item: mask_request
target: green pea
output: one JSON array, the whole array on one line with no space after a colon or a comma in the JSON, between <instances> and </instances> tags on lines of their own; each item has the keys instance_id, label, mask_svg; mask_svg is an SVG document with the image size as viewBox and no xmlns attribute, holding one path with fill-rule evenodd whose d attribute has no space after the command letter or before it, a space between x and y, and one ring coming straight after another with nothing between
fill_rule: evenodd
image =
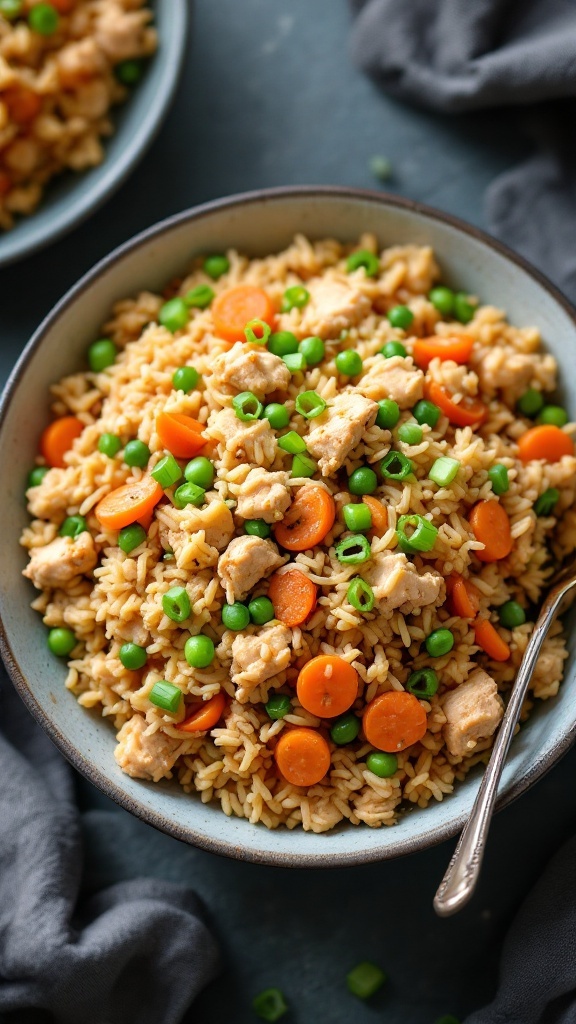
<instances>
[{"instance_id":1,"label":"green pea","mask_svg":"<svg viewBox=\"0 0 576 1024\"><path fill-rule=\"evenodd\" d=\"M127 86L134 86L141 80L144 68L142 61L134 59L131 59L120 62L115 68L115 75L121 83Z\"/></svg>"},{"instance_id":2,"label":"green pea","mask_svg":"<svg viewBox=\"0 0 576 1024\"><path fill-rule=\"evenodd\" d=\"M451 651L454 645L454 637L451 631L443 627L432 632L426 639L425 643L427 651L431 657L439 657L444 655Z\"/></svg>"},{"instance_id":3,"label":"green pea","mask_svg":"<svg viewBox=\"0 0 576 1024\"><path fill-rule=\"evenodd\" d=\"M110 458L113 458L118 453L122 446L122 443L119 437L111 433L105 433L100 436L98 443L98 450Z\"/></svg>"},{"instance_id":4,"label":"green pea","mask_svg":"<svg viewBox=\"0 0 576 1024\"><path fill-rule=\"evenodd\" d=\"M263 596L254 599L249 603L248 608L252 622L258 625L262 625L275 618L275 613L272 601L268 598Z\"/></svg>"},{"instance_id":5,"label":"green pea","mask_svg":"<svg viewBox=\"0 0 576 1024\"><path fill-rule=\"evenodd\" d=\"M188 307L184 299L177 297L165 302L160 309L158 317L159 323L173 334L187 325L189 317Z\"/></svg>"},{"instance_id":6,"label":"green pea","mask_svg":"<svg viewBox=\"0 0 576 1024\"><path fill-rule=\"evenodd\" d=\"M202 309L208 307L214 299L215 294L212 288L206 284L201 284L187 292L184 298L185 304L189 307Z\"/></svg>"},{"instance_id":7,"label":"green pea","mask_svg":"<svg viewBox=\"0 0 576 1024\"><path fill-rule=\"evenodd\" d=\"M302 340L299 346L299 350L304 356L307 364L311 366L316 365L324 359L325 355L325 345L321 338L315 336L311 336Z\"/></svg>"},{"instance_id":8,"label":"green pea","mask_svg":"<svg viewBox=\"0 0 576 1024\"><path fill-rule=\"evenodd\" d=\"M439 313L444 317L451 317L454 312L454 302L455 298L453 290L444 286L438 286L431 290L428 297L431 302Z\"/></svg>"},{"instance_id":9,"label":"green pea","mask_svg":"<svg viewBox=\"0 0 576 1024\"><path fill-rule=\"evenodd\" d=\"M255 996L252 1002L252 1007L257 1016L261 1019L267 1022L276 1022L288 1012L288 1007L283 994L278 988L268 988Z\"/></svg>"},{"instance_id":10,"label":"green pea","mask_svg":"<svg viewBox=\"0 0 576 1024\"><path fill-rule=\"evenodd\" d=\"M375 994L382 986L386 980L386 976L380 968L372 963L368 962L361 962L347 974L347 985L350 992L359 998L366 999Z\"/></svg>"},{"instance_id":11,"label":"green pea","mask_svg":"<svg viewBox=\"0 0 576 1024\"><path fill-rule=\"evenodd\" d=\"M354 349L347 349L338 353L335 360L336 367L339 373L350 377L357 376L362 370L363 363L359 354Z\"/></svg>"},{"instance_id":12,"label":"green pea","mask_svg":"<svg viewBox=\"0 0 576 1024\"><path fill-rule=\"evenodd\" d=\"M244 630L248 625L250 621L250 614L248 608L240 602L236 602L231 605L224 604L221 613L222 621L226 628L236 632Z\"/></svg>"},{"instance_id":13,"label":"green pea","mask_svg":"<svg viewBox=\"0 0 576 1024\"><path fill-rule=\"evenodd\" d=\"M129 670L139 670L147 663L147 653L145 648L133 643L127 642L120 647L119 654L119 658L123 666Z\"/></svg>"},{"instance_id":14,"label":"green pea","mask_svg":"<svg viewBox=\"0 0 576 1024\"><path fill-rule=\"evenodd\" d=\"M381 354L386 358L391 358L396 356L405 357L407 356L407 351L405 347L401 342L395 341L388 341L381 350Z\"/></svg>"},{"instance_id":15,"label":"green pea","mask_svg":"<svg viewBox=\"0 0 576 1024\"><path fill-rule=\"evenodd\" d=\"M562 428L568 421L568 415L565 409L559 406L553 405L549 405L543 407L536 421L539 424L550 424Z\"/></svg>"},{"instance_id":16,"label":"green pea","mask_svg":"<svg viewBox=\"0 0 576 1024\"><path fill-rule=\"evenodd\" d=\"M138 439L133 439L126 444L124 451L123 459L126 465L133 467L144 468L148 463L151 454L148 445Z\"/></svg>"},{"instance_id":17,"label":"green pea","mask_svg":"<svg viewBox=\"0 0 576 1024\"><path fill-rule=\"evenodd\" d=\"M188 462L184 470L184 476L187 482L195 484L204 490L209 490L213 484L215 476L214 466L206 456L197 456Z\"/></svg>"},{"instance_id":18,"label":"green pea","mask_svg":"<svg viewBox=\"0 0 576 1024\"><path fill-rule=\"evenodd\" d=\"M60 19L57 11L51 4L45 3L39 3L31 9L28 15L28 22L31 29L41 35L45 36L52 35L58 28Z\"/></svg>"},{"instance_id":19,"label":"green pea","mask_svg":"<svg viewBox=\"0 0 576 1024\"><path fill-rule=\"evenodd\" d=\"M393 399L383 399L378 402L378 411L375 424L383 429L392 429L397 423L400 417L400 410L398 405Z\"/></svg>"},{"instance_id":20,"label":"green pea","mask_svg":"<svg viewBox=\"0 0 576 1024\"><path fill-rule=\"evenodd\" d=\"M385 778L392 777L396 772L398 768L398 759L394 754L377 751L370 753L366 760L366 765L369 771L381 778Z\"/></svg>"},{"instance_id":21,"label":"green pea","mask_svg":"<svg viewBox=\"0 0 576 1024\"><path fill-rule=\"evenodd\" d=\"M390 323L393 327L406 330L410 327L414 319L414 315L410 309L405 305L398 305L389 310L387 315Z\"/></svg>"},{"instance_id":22,"label":"green pea","mask_svg":"<svg viewBox=\"0 0 576 1024\"><path fill-rule=\"evenodd\" d=\"M286 289L282 300L281 309L282 312L288 312L294 308L304 308L307 304L310 298L310 294L305 287L297 285Z\"/></svg>"},{"instance_id":23,"label":"green pea","mask_svg":"<svg viewBox=\"0 0 576 1024\"><path fill-rule=\"evenodd\" d=\"M435 404L427 400L420 400L416 405L412 411L413 416L420 425L427 424L433 429L435 428L442 412Z\"/></svg>"},{"instance_id":24,"label":"green pea","mask_svg":"<svg viewBox=\"0 0 576 1024\"><path fill-rule=\"evenodd\" d=\"M118 352L117 347L111 339L101 339L92 343L88 350L88 362L91 371L97 373L103 371L114 363Z\"/></svg>"},{"instance_id":25,"label":"green pea","mask_svg":"<svg viewBox=\"0 0 576 1024\"><path fill-rule=\"evenodd\" d=\"M378 481L375 471L367 467L360 467L352 473L348 479L348 487L351 493L357 495L372 494L376 489L378 485Z\"/></svg>"},{"instance_id":26,"label":"green pea","mask_svg":"<svg viewBox=\"0 0 576 1024\"><path fill-rule=\"evenodd\" d=\"M271 526L263 520L246 520L244 523L244 530L246 534L258 537L264 539L269 537L271 532Z\"/></svg>"},{"instance_id":27,"label":"green pea","mask_svg":"<svg viewBox=\"0 0 576 1024\"><path fill-rule=\"evenodd\" d=\"M13 20L21 14L23 9L23 0L0 0L0 14L7 20Z\"/></svg>"},{"instance_id":28,"label":"green pea","mask_svg":"<svg viewBox=\"0 0 576 1024\"><path fill-rule=\"evenodd\" d=\"M128 554L143 543L146 538L146 532L141 525L135 523L120 529L118 537L118 545L123 552Z\"/></svg>"},{"instance_id":29,"label":"green pea","mask_svg":"<svg viewBox=\"0 0 576 1024\"><path fill-rule=\"evenodd\" d=\"M282 694L274 694L268 701L265 706L266 711L268 715L272 720L276 720L284 718L291 710L292 706L291 700L289 696Z\"/></svg>"},{"instance_id":30,"label":"green pea","mask_svg":"<svg viewBox=\"0 0 576 1024\"><path fill-rule=\"evenodd\" d=\"M27 483L27 487L35 487L40 485L46 475L49 471L49 467L45 466L36 466L29 472Z\"/></svg>"},{"instance_id":31,"label":"green pea","mask_svg":"<svg viewBox=\"0 0 576 1024\"><path fill-rule=\"evenodd\" d=\"M335 720L330 730L330 735L333 742L338 745L342 746L351 743L357 738L360 730L360 720L354 713L348 713Z\"/></svg>"},{"instance_id":32,"label":"green pea","mask_svg":"<svg viewBox=\"0 0 576 1024\"><path fill-rule=\"evenodd\" d=\"M290 417L288 409L279 403L271 403L264 408L263 417L268 419L271 427L276 430L282 429L288 425Z\"/></svg>"},{"instance_id":33,"label":"green pea","mask_svg":"<svg viewBox=\"0 0 576 1024\"><path fill-rule=\"evenodd\" d=\"M454 301L454 314L457 320L464 324L468 323L473 319L477 305L469 301L469 297L466 293L460 292L455 294Z\"/></svg>"},{"instance_id":34,"label":"green pea","mask_svg":"<svg viewBox=\"0 0 576 1024\"><path fill-rule=\"evenodd\" d=\"M214 280L217 280L230 270L230 262L224 254L214 254L205 258L203 265L204 272Z\"/></svg>"},{"instance_id":35,"label":"green pea","mask_svg":"<svg viewBox=\"0 0 576 1024\"><path fill-rule=\"evenodd\" d=\"M207 636L203 634L193 636L190 636L186 642L184 650L185 658L187 662L191 667L200 668L206 668L214 661L215 649L213 641Z\"/></svg>"},{"instance_id":36,"label":"green pea","mask_svg":"<svg viewBox=\"0 0 576 1024\"><path fill-rule=\"evenodd\" d=\"M541 392L533 388L529 388L517 401L516 406L520 413L530 418L536 416L544 406L544 399Z\"/></svg>"},{"instance_id":37,"label":"green pea","mask_svg":"<svg viewBox=\"0 0 576 1024\"><path fill-rule=\"evenodd\" d=\"M511 630L522 625L526 622L526 613L520 604L513 600L509 600L502 605L498 611L500 623L506 628Z\"/></svg>"},{"instance_id":38,"label":"green pea","mask_svg":"<svg viewBox=\"0 0 576 1024\"><path fill-rule=\"evenodd\" d=\"M172 381L174 388L185 393L189 393L196 388L200 376L198 372L194 367L188 366L184 366L177 369L173 374Z\"/></svg>"},{"instance_id":39,"label":"green pea","mask_svg":"<svg viewBox=\"0 0 576 1024\"><path fill-rule=\"evenodd\" d=\"M67 657L75 647L77 642L74 633L69 629L64 627L50 628L47 639L48 649L55 655L59 657Z\"/></svg>"},{"instance_id":40,"label":"green pea","mask_svg":"<svg viewBox=\"0 0 576 1024\"><path fill-rule=\"evenodd\" d=\"M203 505L205 500L205 490L194 483L186 482L175 489L173 496L173 501L176 508L183 509L189 504L199 507Z\"/></svg>"},{"instance_id":41,"label":"green pea","mask_svg":"<svg viewBox=\"0 0 576 1024\"><path fill-rule=\"evenodd\" d=\"M417 445L421 443L423 435L421 427L416 424L406 422L401 425L398 431L398 436L401 441L409 445Z\"/></svg>"},{"instance_id":42,"label":"green pea","mask_svg":"<svg viewBox=\"0 0 576 1024\"><path fill-rule=\"evenodd\" d=\"M83 532L87 531L87 526L86 519L80 515L75 515L66 518L62 524L59 531L59 535L64 537L67 536L73 538L73 539L77 537Z\"/></svg>"},{"instance_id":43,"label":"green pea","mask_svg":"<svg viewBox=\"0 0 576 1024\"><path fill-rule=\"evenodd\" d=\"M271 334L268 340L267 347L270 352L280 357L298 352L299 346L298 340L292 332L288 331L280 331Z\"/></svg>"}]
</instances>

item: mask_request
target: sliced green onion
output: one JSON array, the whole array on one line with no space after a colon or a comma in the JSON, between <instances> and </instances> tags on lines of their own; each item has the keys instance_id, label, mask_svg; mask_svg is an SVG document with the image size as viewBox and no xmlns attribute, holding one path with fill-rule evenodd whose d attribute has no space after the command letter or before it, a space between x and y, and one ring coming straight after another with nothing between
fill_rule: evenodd
<instances>
[{"instance_id":1,"label":"sliced green onion","mask_svg":"<svg viewBox=\"0 0 576 1024\"><path fill-rule=\"evenodd\" d=\"M372 514L367 504L362 502L358 503L353 503L345 504L342 509L344 521L348 529L354 532L362 532L371 528L372 524Z\"/></svg>"},{"instance_id":2,"label":"sliced green onion","mask_svg":"<svg viewBox=\"0 0 576 1024\"><path fill-rule=\"evenodd\" d=\"M156 706L173 714L178 711L182 698L182 691L175 685L165 680L154 683L149 695L149 701Z\"/></svg>"},{"instance_id":3,"label":"sliced green onion","mask_svg":"<svg viewBox=\"0 0 576 1024\"><path fill-rule=\"evenodd\" d=\"M309 301L310 295L305 287L298 285L287 288L282 299L281 312L287 312L294 308L304 308Z\"/></svg>"},{"instance_id":4,"label":"sliced green onion","mask_svg":"<svg viewBox=\"0 0 576 1024\"><path fill-rule=\"evenodd\" d=\"M400 441L409 445L417 445L422 442L423 434L421 427L414 423L405 422L398 428L398 437Z\"/></svg>"},{"instance_id":5,"label":"sliced green onion","mask_svg":"<svg viewBox=\"0 0 576 1024\"><path fill-rule=\"evenodd\" d=\"M380 462L380 471L384 477L400 481L406 479L413 471L413 465L410 459L401 453L394 451L390 451L386 457Z\"/></svg>"},{"instance_id":6,"label":"sliced green onion","mask_svg":"<svg viewBox=\"0 0 576 1024\"><path fill-rule=\"evenodd\" d=\"M348 973L346 978L349 991L360 999L367 999L376 993L386 981L386 976L382 970L371 962L362 962L355 967Z\"/></svg>"},{"instance_id":7,"label":"sliced green onion","mask_svg":"<svg viewBox=\"0 0 576 1024\"><path fill-rule=\"evenodd\" d=\"M374 592L368 583L359 577L357 577L350 582L347 592L347 600L355 609L361 612L369 612L374 608L375 598Z\"/></svg>"},{"instance_id":8,"label":"sliced green onion","mask_svg":"<svg viewBox=\"0 0 576 1024\"><path fill-rule=\"evenodd\" d=\"M426 699L432 696L437 692L439 684L438 676L434 670L430 669L421 669L412 673L407 681L406 688L408 692L421 699Z\"/></svg>"},{"instance_id":9,"label":"sliced green onion","mask_svg":"<svg viewBox=\"0 0 576 1024\"><path fill-rule=\"evenodd\" d=\"M326 408L326 403L316 391L311 390L299 393L295 401L295 405L296 411L306 418L311 419L315 418L320 415Z\"/></svg>"},{"instance_id":10,"label":"sliced green onion","mask_svg":"<svg viewBox=\"0 0 576 1024\"><path fill-rule=\"evenodd\" d=\"M412 514L400 516L397 526L396 533L401 550L407 553L413 553L417 551L428 552L434 548L438 533L438 529L430 521L419 515Z\"/></svg>"},{"instance_id":11,"label":"sliced green onion","mask_svg":"<svg viewBox=\"0 0 576 1024\"><path fill-rule=\"evenodd\" d=\"M364 268L367 277L376 277L380 270L380 262L377 256L368 250L364 249L360 249L350 254L347 259L346 264L346 268L349 273L353 272L360 268Z\"/></svg>"},{"instance_id":12,"label":"sliced green onion","mask_svg":"<svg viewBox=\"0 0 576 1024\"><path fill-rule=\"evenodd\" d=\"M182 471L174 456L168 454L157 463L151 472L151 476L158 482L163 489L167 489L177 483L182 477Z\"/></svg>"},{"instance_id":13,"label":"sliced green onion","mask_svg":"<svg viewBox=\"0 0 576 1024\"><path fill-rule=\"evenodd\" d=\"M282 357L285 364L287 366L291 373L302 372L307 369L306 359L302 352L288 354Z\"/></svg>"},{"instance_id":14,"label":"sliced green onion","mask_svg":"<svg viewBox=\"0 0 576 1024\"><path fill-rule=\"evenodd\" d=\"M189 596L185 588L181 586L174 586L167 591L162 597L162 608L167 617L176 622L183 622L191 615L191 605Z\"/></svg>"},{"instance_id":15,"label":"sliced green onion","mask_svg":"<svg viewBox=\"0 0 576 1024\"><path fill-rule=\"evenodd\" d=\"M140 524L134 523L120 529L118 536L118 545L125 554L128 554L143 543L147 535L143 527Z\"/></svg>"},{"instance_id":16,"label":"sliced green onion","mask_svg":"<svg viewBox=\"0 0 576 1024\"><path fill-rule=\"evenodd\" d=\"M257 1016L261 1019L268 1022L274 1022L278 1020L289 1010L282 992L276 988L269 988L256 995L252 1002L252 1007Z\"/></svg>"},{"instance_id":17,"label":"sliced green onion","mask_svg":"<svg viewBox=\"0 0 576 1024\"><path fill-rule=\"evenodd\" d=\"M537 500L534 506L534 511L537 516L551 516L556 505L560 497L559 489L551 488L545 491Z\"/></svg>"},{"instance_id":18,"label":"sliced green onion","mask_svg":"<svg viewBox=\"0 0 576 1024\"><path fill-rule=\"evenodd\" d=\"M175 491L173 497L173 501L176 508L183 509L186 505L191 504L198 508L204 503L205 497L205 490L194 483L186 482L178 487Z\"/></svg>"},{"instance_id":19,"label":"sliced green onion","mask_svg":"<svg viewBox=\"0 0 576 1024\"><path fill-rule=\"evenodd\" d=\"M301 454L296 454L293 459L291 470L291 476L297 478L311 478L317 470L317 465L315 461L307 455Z\"/></svg>"},{"instance_id":20,"label":"sliced green onion","mask_svg":"<svg viewBox=\"0 0 576 1024\"><path fill-rule=\"evenodd\" d=\"M244 329L244 334L247 342L260 345L266 345L272 332L270 326L264 321L255 317L247 323Z\"/></svg>"},{"instance_id":21,"label":"sliced green onion","mask_svg":"<svg viewBox=\"0 0 576 1024\"><path fill-rule=\"evenodd\" d=\"M63 537L68 536L74 539L84 532L88 529L85 517L79 515L75 515L66 518L62 524L59 531L59 535Z\"/></svg>"},{"instance_id":22,"label":"sliced green onion","mask_svg":"<svg viewBox=\"0 0 576 1024\"><path fill-rule=\"evenodd\" d=\"M460 462L453 458L447 456L443 456L436 459L429 472L429 478L439 486L444 487L448 486L455 478L460 467Z\"/></svg>"},{"instance_id":23,"label":"sliced green onion","mask_svg":"<svg viewBox=\"0 0 576 1024\"><path fill-rule=\"evenodd\" d=\"M244 422L257 420L263 415L263 405L252 392L246 391L235 396L232 400L232 406L236 414L237 418Z\"/></svg>"},{"instance_id":24,"label":"sliced green onion","mask_svg":"<svg viewBox=\"0 0 576 1024\"><path fill-rule=\"evenodd\" d=\"M302 453L306 451L306 444L299 434L295 430L289 431L278 439L278 446L283 450L294 455Z\"/></svg>"},{"instance_id":25,"label":"sliced green onion","mask_svg":"<svg viewBox=\"0 0 576 1024\"><path fill-rule=\"evenodd\" d=\"M508 470L503 464L496 464L488 469L488 476L491 482L493 491L495 495L500 495L506 493L510 488Z\"/></svg>"},{"instance_id":26,"label":"sliced green onion","mask_svg":"<svg viewBox=\"0 0 576 1024\"><path fill-rule=\"evenodd\" d=\"M368 560L371 556L371 547L369 541L362 534L355 534L347 537L340 541L336 546L335 550L337 559L344 564L359 564Z\"/></svg>"},{"instance_id":27,"label":"sliced green onion","mask_svg":"<svg viewBox=\"0 0 576 1024\"><path fill-rule=\"evenodd\" d=\"M210 305L214 298L215 294L212 288L206 284L201 284L188 291L184 297L184 301L187 306L197 308L205 308Z\"/></svg>"}]
</instances>

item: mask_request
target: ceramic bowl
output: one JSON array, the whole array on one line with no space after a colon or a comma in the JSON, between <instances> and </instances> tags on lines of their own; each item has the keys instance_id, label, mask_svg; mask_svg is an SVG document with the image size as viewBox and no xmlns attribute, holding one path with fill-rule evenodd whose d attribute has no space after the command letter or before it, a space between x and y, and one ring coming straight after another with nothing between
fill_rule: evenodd
<instances>
[{"instance_id":1,"label":"ceramic bowl","mask_svg":"<svg viewBox=\"0 0 576 1024\"><path fill-rule=\"evenodd\" d=\"M462 827L478 789L480 771L472 772L444 802L405 812L395 827L376 829L343 825L324 835L279 829L272 831L223 814L217 805L202 804L198 796L186 795L176 783L152 784L123 775L113 758L114 736L110 723L80 707L64 686L65 667L47 651L45 626L29 607L33 588L21 575L26 558L17 541L27 518L24 502L26 472L34 460L39 435L48 418L48 387L53 381L83 365L85 351L114 301L144 288L158 289L183 270L196 253L232 246L256 256L283 249L297 232L352 241L365 231L375 231L381 245L409 243L433 245L442 267L442 278L507 311L513 324L538 326L548 347L558 359L563 372L564 400L576 417L576 315L561 295L537 272L486 235L447 216L414 203L383 195L328 188L292 188L250 194L211 203L178 215L141 234L101 262L66 295L33 336L11 376L0 408L0 475L3 481L3 556L0 562L1 645L8 670L24 702L72 764L110 797L143 820L184 841L235 858L287 866L344 865L389 858L425 848L455 834ZM557 697L539 705L514 742L501 785L501 806L520 795L562 756L576 734L573 700L576 636L573 632L565 679Z\"/></svg>"},{"instance_id":2,"label":"ceramic bowl","mask_svg":"<svg viewBox=\"0 0 576 1024\"><path fill-rule=\"evenodd\" d=\"M63 174L49 183L41 203L32 215L20 218L9 232L0 232L0 268L40 249L65 234L96 210L126 179L153 140L171 104L186 52L188 37L188 0L151 0L159 38L158 49L148 65L145 76L124 104L112 110L115 132L105 143L106 155L101 165L77 174Z\"/></svg>"}]
</instances>

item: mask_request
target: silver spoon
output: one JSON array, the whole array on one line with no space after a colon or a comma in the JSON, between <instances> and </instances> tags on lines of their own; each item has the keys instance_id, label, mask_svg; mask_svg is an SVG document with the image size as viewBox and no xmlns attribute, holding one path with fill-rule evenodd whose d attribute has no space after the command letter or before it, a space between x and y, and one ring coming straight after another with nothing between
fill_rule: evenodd
<instances>
[{"instance_id":1,"label":"silver spoon","mask_svg":"<svg viewBox=\"0 0 576 1024\"><path fill-rule=\"evenodd\" d=\"M565 611L576 595L576 556L557 576L543 604L533 632L524 654L495 743L468 821L462 832L455 851L434 899L434 909L439 916L446 917L458 912L472 897L479 877L499 783L520 712L544 641L557 615Z\"/></svg>"}]
</instances>

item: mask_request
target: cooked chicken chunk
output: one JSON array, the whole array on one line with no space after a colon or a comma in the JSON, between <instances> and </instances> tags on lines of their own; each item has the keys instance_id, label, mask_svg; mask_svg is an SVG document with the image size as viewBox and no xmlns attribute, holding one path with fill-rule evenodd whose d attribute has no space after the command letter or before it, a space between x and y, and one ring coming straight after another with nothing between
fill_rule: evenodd
<instances>
[{"instance_id":1,"label":"cooked chicken chunk","mask_svg":"<svg viewBox=\"0 0 576 1024\"><path fill-rule=\"evenodd\" d=\"M212 414L208 427L204 431L205 435L219 441L226 451L231 453L238 462L248 462L266 466L273 462L277 449L276 437L267 419L262 419L250 422L244 422L239 419L232 408L227 407Z\"/></svg>"},{"instance_id":2,"label":"cooked chicken chunk","mask_svg":"<svg viewBox=\"0 0 576 1024\"><path fill-rule=\"evenodd\" d=\"M150 19L150 11L145 9L136 11L122 11L117 4L111 5L102 4L95 23L95 38L98 45L111 61L115 63L139 56L143 53L151 53L154 48L156 36L155 31L148 26Z\"/></svg>"},{"instance_id":3,"label":"cooked chicken chunk","mask_svg":"<svg viewBox=\"0 0 576 1024\"><path fill-rule=\"evenodd\" d=\"M500 723L503 716L503 703L498 694L495 681L482 669L477 669L467 679L444 697L442 707L447 720L443 728L443 733L447 748L452 755L464 757L472 753L479 741L491 737Z\"/></svg>"},{"instance_id":4,"label":"cooked chicken chunk","mask_svg":"<svg viewBox=\"0 0 576 1024\"><path fill-rule=\"evenodd\" d=\"M292 632L283 625L276 625L256 636L237 636L232 645L233 660L231 670L231 678L238 688L236 695L239 702L244 703L256 686L287 668L290 663L291 655L290 641Z\"/></svg>"},{"instance_id":5,"label":"cooked chicken chunk","mask_svg":"<svg viewBox=\"0 0 576 1024\"><path fill-rule=\"evenodd\" d=\"M305 309L302 321L302 331L308 334L328 338L336 337L344 330L360 322L370 310L371 304L370 299L357 288L346 280L339 280L332 278L322 278L310 282L307 286L310 293L310 300Z\"/></svg>"},{"instance_id":6,"label":"cooked chicken chunk","mask_svg":"<svg viewBox=\"0 0 576 1024\"><path fill-rule=\"evenodd\" d=\"M229 351L222 354L214 360L212 377L209 379L212 385L227 391L235 390L239 392L250 391L260 398L276 390L284 390L288 387L291 377L290 371L282 359L258 345L249 345L238 342Z\"/></svg>"},{"instance_id":7,"label":"cooked chicken chunk","mask_svg":"<svg viewBox=\"0 0 576 1024\"><path fill-rule=\"evenodd\" d=\"M365 430L374 423L378 410L377 404L354 391L346 391L336 396L321 416L314 420L315 425L306 438L307 449L318 461L321 472L325 477L336 472L342 465L348 455L360 441Z\"/></svg>"},{"instance_id":8,"label":"cooked chicken chunk","mask_svg":"<svg viewBox=\"0 0 576 1024\"><path fill-rule=\"evenodd\" d=\"M260 468L251 469L241 487L236 510L243 519L262 519L268 523L276 522L282 518L291 501L291 494L289 486L289 473L284 471L270 472Z\"/></svg>"},{"instance_id":9,"label":"cooked chicken chunk","mask_svg":"<svg viewBox=\"0 0 576 1024\"><path fill-rule=\"evenodd\" d=\"M555 387L556 365L552 356L535 354L521 353L509 346L495 346L488 349L482 347L473 355L472 364L479 378L482 391L492 396L498 388L504 390L506 401L513 401L525 391L532 383L539 382L545 390L551 390Z\"/></svg>"},{"instance_id":10,"label":"cooked chicken chunk","mask_svg":"<svg viewBox=\"0 0 576 1024\"><path fill-rule=\"evenodd\" d=\"M136 714L123 725L117 736L118 744L114 751L114 755L118 764L125 773L134 778L141 778L156 781L169 776L177 756L181 742L166 736L163 732L158 731L148 736L143 735L149 724L143 716Z\"/></svg>"},{"instance_id":11,"label":"cooked chicken chunk","mask_svg":"<svg viewBox=\"0 0 576 1024\"><path fill-rule=\"evenodd\" d=\"M30 560L22 574L30 579L38 589L56 588L66 584L76 577L91 571L97 563L97 553L93 538L89 532L85 531L77 537L58 537L45 546L34 548L31 553Z\"/></svg>"},{"instance_id":12,"label":"cooked chicken chunk","mask_svg":"<svg viewBox=\"0 0 576 1024\"><path fill-rule=\"evenodd\" d=\"M414 609L433 604L441 604L445 596L445 587L443 577L434 571L419 573L415 566L409 562L405 554L400 552L394 553L385 551L376 555L363 574L373 588L376 598L380 603L381 611L387 611L402 607L403 613L411 613Z\"/></svg>"},{"instance_id":13,"label":"cooked chicken chunk","mask_svg":"<svg viewBox=\"0 0 576 1024\"><path fill-rule=\"evenodd\" d=\"M210 550L203 552L200 561L203 565L215 565L218 558L218 551L222 551L228 544L234 533L234 522L228 506L222 500L214 500L200 510L190 504L180 511L169 506L159 509L157 517L160 529L161 543L175 554L179 568L192 569L199 564L199 542L198 533L203 530L205 545L209 545Z\"/></svg>"},{"instance_id":14,"label":"cooked chicken chunk","mask_svg":"<svg viewBox=\"0 0 576 1024\"><path fill-rule=\"evenodd\" d=\"M412 408L423 396L424 373L415 367L411 357L394 356L378 360L374 365L362 378L357 386L360 393L375 401L389 398L395 401L401 409Z\"/></svg>"},{"instance_id":15,"label":"cooked chicken chunk","mask_svg":"<svg viewBox=\"0 0 576 1024\"><path fill-rule=\"evenodd\" d=\"M226 599L228 603L243 599L258 582L284 563L284 559L280 556L274 542L250 535L233 538L224 554L219 558L217 571L226 593Z\"/></svg>"}]
</instances>

